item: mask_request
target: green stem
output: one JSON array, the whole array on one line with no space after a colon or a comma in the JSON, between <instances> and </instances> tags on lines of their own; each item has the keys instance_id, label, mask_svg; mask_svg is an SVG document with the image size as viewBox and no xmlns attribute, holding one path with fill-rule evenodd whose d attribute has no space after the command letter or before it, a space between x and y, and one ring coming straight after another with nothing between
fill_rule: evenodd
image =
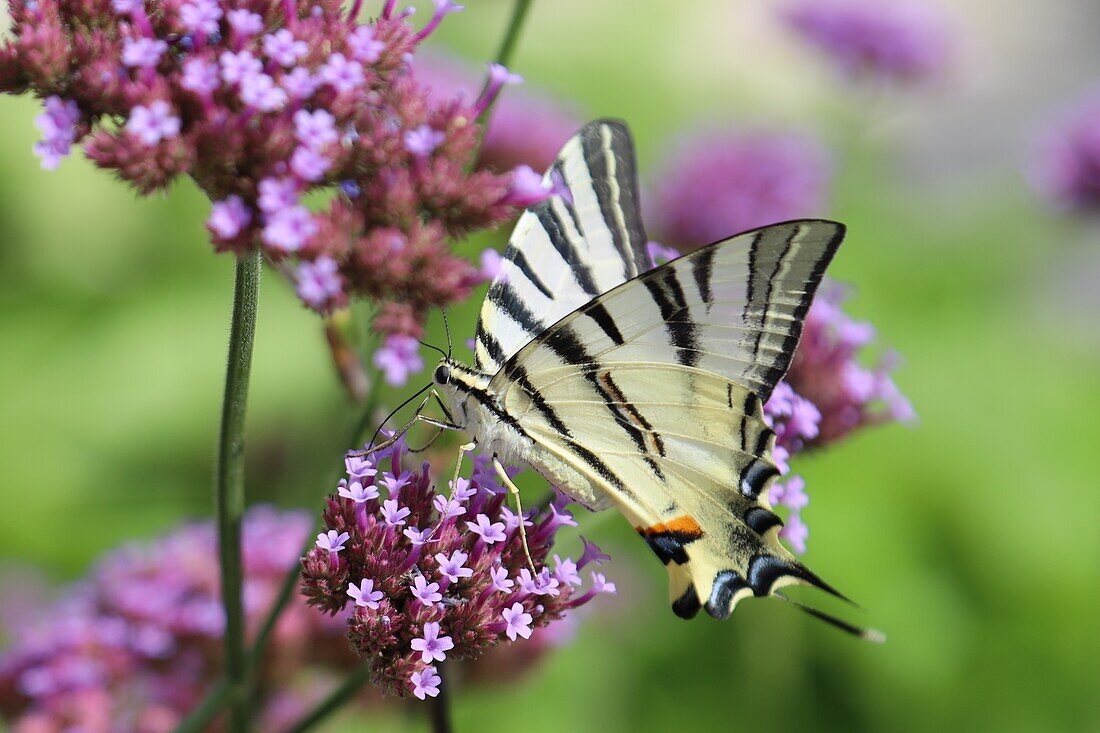
<instances>
[{"instance_id":1,"label":"green stem","mask_svg":"<svg viewBox=\"0 0 1100 733\"><path fill-rule=\"evenodd\" d=\"M451 733L453 727L451 723L449 701L444 672L445 663L438 663L436 667L436 673L440 679L438 695L433 698L428 698L427 704L432 733Z\"/></svg>"},{"instance_id":2,"label":"green stem","mask_svg":"<svg viewBox=\"0 0 1100 733\"><path fill-rule=\"evenodd\" d=\"M223 680L217 682L202 701L194 708L175 730L175 733L199 733L205 729L222 709L229 699L231 687Z\"/></svg>"},{"instance_id":3,"label":"green stem","mask_svg":"<svg viewBox=\"0 0 1100 733\"><path fill-rule=\"evenodd\" d=\"M533 0L516 0L508 25L495 58L495 63L505 66L509 64L519 38L520 33ZM479 121L485 122L493 105L491 103L479 116ZM483 95L488 88L490 79L487 77L482 89Z\"/></svg>"},{"instance_id":4,"label":"green stem","mask_svg":"<svg viewBox=\"0 0 1100 733\"><path fill-rule=\"evenodd\" d=\"M289 729L287 729L287 733L302 733L321 723L341 707L368 681L370 672L368 664L360 664L344 681L341 685Z\"/></svg>"},{"instance_id":5,"label":"green stem","mask_svg":"<svg viewBox=\"0 0 1100 733\"><path fill-rule=\"evenodd\" d=\"M238 256L237 262L232 316L215 479L222 595L226 621L224 646L226 681L230 689L231 707L230 730L234 733L246 733L249 727L249 712L244 690L246 663L242 600L241 525L245 507L244 484L244 432L249 379L254 339L261 257L258 249Z\"/></svg>"}]
</instances>

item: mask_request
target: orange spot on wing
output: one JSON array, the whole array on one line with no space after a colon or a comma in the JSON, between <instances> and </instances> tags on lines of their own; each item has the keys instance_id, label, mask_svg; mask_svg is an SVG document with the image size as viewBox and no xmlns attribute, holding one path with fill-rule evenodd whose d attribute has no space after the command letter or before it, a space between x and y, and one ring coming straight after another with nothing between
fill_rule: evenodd
<instances>
[{"instance_id":1,"label":"orange spot on wing","mask_svg":"<svg viewBox=\"0 0 1100 733\"><path fill-rule=\"evenodd\" d=\"M702 527L689 515L683 515L668 521L650 526L640 530L642 534L649 536L665 534L675 534L687 539L697 539L703 535Z\"/></svg>"}]
</instances>

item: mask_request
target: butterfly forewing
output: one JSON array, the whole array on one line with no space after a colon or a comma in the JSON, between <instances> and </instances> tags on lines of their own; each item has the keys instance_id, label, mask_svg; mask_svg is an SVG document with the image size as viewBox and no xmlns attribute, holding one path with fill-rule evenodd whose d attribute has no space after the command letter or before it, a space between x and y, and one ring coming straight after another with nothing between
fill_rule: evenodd
<instances>
[{"instance_id":1,"label":"butterfly forewing","mask_svg":"<svg viewBox=\"0 0 1100 733\"><path fill-rule=\"evenodd\" d=\"M559 192L527 210L519 220L503 256L502 269L491 285L481 310L475 346L475 362L479 369L492 373L525 344L554 323L598 295L646 271L650 266L637 200L635 160L629 131L618 121L599 121L589 124L568 141L543 181Z\"/></svg>"}]
</instances>

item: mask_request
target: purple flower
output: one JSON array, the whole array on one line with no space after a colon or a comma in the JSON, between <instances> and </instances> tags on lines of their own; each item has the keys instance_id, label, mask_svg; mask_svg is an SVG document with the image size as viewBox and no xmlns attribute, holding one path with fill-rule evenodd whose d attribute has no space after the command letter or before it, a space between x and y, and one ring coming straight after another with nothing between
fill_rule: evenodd
<instances>
[{"instance_id":1,"label":"purple flower","mask_svg":"<svg viewBox=\"0 0 1100 733\"><path fill-rule=\"evenodd\" d=\"M353 583L348 585L347 594L353 598L357 606L372 609L379 609L379 602L384 598L384 593L374 589L374 581L370 579L363 579L358 587Z\"/></svg>"},{"instance_id":2,"label":"purple flower","mask_svg":"<svg viewBox=\"0 0 1100 733\"><path fill-rule=\"evenodd\" d=\"M852 77L867 75L885 80L906 81L921 81L942 72L950 53L952 39L945 17L930 4L908 0L881 2L874 0L799 0L786 8L783 17L787 24L809 44L826 53L842 71Z\"/></svg>"},{"instance_id":3,"label":"purple flower","mask_svg":"<svg viewBox=\"0 0 1100 733\"><path fill-rule=\"evenodd\" d=\"M373 477L377 474L377 469L370 458L356 455L347 455L345 458L345 468L349 476L354 480L360 480Z\"/></svg>"},{"instance_id":4,"label":"purple flower","mask_svg":"<svg viewBox=\"0 0 1100 733\"><path fill-rule=\"evenodd\" d=\"M297 205L299 201L299 191L297 182L289 178L268 178L260 181L258 188L259 193L258 204L261 211L269 215L273 215L280 211Z\"/></svg>"},{"instance_id":5,"label":"purple flower","mask_svg":"<svg viewBox=\"0 0 1100 733\"><path fill-rule=\"evenodd\" d=\"M511 72L501 64L493 63L489 66L490 73L489 81L482 94L474 105L474 109L478 115L491 105L506 84L521 84L524 78Z\"/></svg>"},{"instance_id":6,"label":"purple flower","mask_svg":"<svg viewBox=\"0 0 1100 733\"><path fill-rule=\"evenodd\" d=\"M303 41L296 39L291 31L285 28L263 37L263 52L269 58L287 69L296 65L298 61L308 53L308 45Z\"/></svg>"},{"instance_id":7,"label":"purple flower","mask_svg":"<svg viewBox=\"0 0 1100 733\"><path fill-rule=\"evenodd\" d=\"M454 648L454 643L449 636L439 636L440 626L439 622L428 622L424 624L422 637L413 639L411 643L411 648L422 653L422 662L427 663L434 661L443 661L447 658L445 652Z\"/></svg>"},{"instance_id":8,"label":"purple flower","mask_svg":"<svg viewBox=\"0 0 1100 733\"><path fill-rule=\"evenodd\" d=\"M337 553L343 550L345 544L351 536L346 532L337 533L336 530L330 530L317 535L316 545L323 550L330 552Z\"/></svg>"},{"instance_id":9,"label":"purple flower","mask_svg":"<svg viewBox=\"0 0 1100 733\"><path fill-rule=\"evenodd\" d=\"M183 73L180 84L183 88L201 95L210 95L220 86L219 69L215 63L201 58L190 58L183 64Z\"/></svg>"},{"instance_id":10,"label":"purple flower","mask_svg":"<svg viewBox=\"0 0 1100 733\"><path fill-rule=\"evenodd\" d=\"M425 157L431 154L445 139L445 135L441 132L435 130L425 124L406 132L404 136L404 145L406 150L417 157Z\"/></svg>"},{"instance_id":11,"label":"purple flower","mask_svg":"<svg viewBox=\"0 0 1100 733\"><path fill-rule=\"evenodd\" d=\"M127 39L124 44L122 55L122 63L128 67L141 68L152 68L157 66L161 57L168 49L167 43L161 40L141 37L134 39Z\"/></svg>"},{"instance_id":12,"label":"purple flower","mask_svg":"<svg viewBox=\"0 0 1100 733\"><path fill-rule=\"evenodd\" d=\"M801 554L806 552L806 542L809 533L807 525L803 522L798 512L793 512L788 517L784 526L779 533L780 538L789 543L794 552Z\"/></svg>"},{"instance_id":13,"label":"purple flower","mask_svg":"<svg viewBox=\"0 0 1100 733\"><path fill-rule=\"evenodd\" d=\"M79 108L74 101L68 101L56 96L51 96L44 101L45 111L35 119L35 123L43 135L43 139L34 145L34 151L41 159L41 167L48 170L53 170L57 168L61 160L69 154L76 135L75 125L80 121L81 115Z\"/></svg>"},{"instance_id":14,"label":"purple flower","mask_svg":"<svg viewBox=\"0 0 1100 733\"><path fill-rule=\"evenodd\" d=\"M465 514L466 510L459 502L451 498L441 495L437 495L433 500L433 506L440 515L443 521Z\"/></svg>"},{"instance_id":15,"label":"purple flower","mask_svg":"<svg viewBox=\"0 0 1100 733\"><path fill-rule=\"evenodd\" d=\"M379 498L379 493L373 485L369 485L365 486L356 480L348 486L341 487L338 491L338 495L351 500L357 503L364 503Z\"/></svg>"},{"instance_id":16,"label":"purple flower","mask_svg":"<svg viewBox=\"0 0 1100 733\"><path fill-rule=\"evenodd\" d=\"M152 101L148 106L138 105L131 110L126 129L145 144L151 146L156 144L165 139L175 138L179 135L181 124L180 118L172 114L172 108L168 103L162 100Z\"/></svg>"},{"instance_id":17,"label":"purple flower","mask_svg":"<svg viewBox=\"0 0 1100 733\"><path fill-rule=\"evenodd\" d=\"M1092 92L1062 115L1061 119L1042 137L1037 148L1032 179L1035 187L1055 205L1066 210L1088 211L1100 209L1100 93Z\"/></svg>"},{"instance_id":18,"label":"purple flower","mask_svg":"<svg viewBox=\"0 0 1100 733\"><path fill-rule=\"evenodd\" d=\"M790 476L781 483L774 483L769 490L769 501L774 505L780 504L798 512L807 505L809 500L805 490L805 480L799 476Z\"/></svg>"},{"instance_id":19,"label":"purple flower","mask_svg":"<svg viewBox=\"0 0 1100 733\"><path fill-rule=\"evenodd\" d=\"M544 182L542 177L527 165L520 165L512 171L511 183L507 196L508 200L518 206L527 207L546 199L554 192L550 184Z\"/></svg>"},{"instance_id":20,"label":"purple flower","mask_svg":"<svg viewBox=\"0 0 1100 733\"><path fill-rule=\"evenodd\" d=\"M342 302L344 296L343 281L339 274L337 261L326 255L321 255L316 260L300 264L295 273L296 291L300 299L307 305L317 311L323 311L332 307L333 303Z\"/></svg>"},{"instance_id":21,"label":"purple flower","mask_svg":"<svg viewBox=\"0 0 1100 733\"><path fill-rule=\"evenodd\" d=\"M460 579L472 577L473 570L465 566L466 561L470 558L468 555L460 550L455 550L449 557L440 552L433 557L439 565L439 571L444 576L452 583L459 582Z\"/></svg>"},{"instance_id":22,"label":"purple flower","mask_svg":"<svg viewBox=\"0 0 1100 733\"><path fill-rule=\"evenodd\" d=\"M508 568L501 566L497 566L490 570L492 586L495 590L504 593L510 593L515 586L515 582L508 577Z\"/></svg>"},{"instance_id":23,"label":"purple flower","mask_svg":"<svg viewBox=\"0 0 1100 733\"><path fill-rule=\"evenodd\" d=\"M434 532L434 528L430 527L426 529L421 529L414 527L404 529L403 533L414 547L418 547L428 543L431 539Z\"/></svg>"},{"instance_id":24,"label":"purple flower","mask_svg":"<svg viewBox=\"0 0 1100 733\"><path fill-rule=\"evenodd\" d=\"M240 38L244 39L253 37L263 31L264 27L264 22L262 16L248 10L242 8L229 11L227 14L227 19L233 33Z\"/></svg>"},{"instance_id":25,"label":"purple flower","mask_svg":"<svg viewBox=\"0 0 1100 733\"><path fill-rule=\"evenodd\" d=\"M261 73L255 73L243 77L239 82L240 99L248 106L262 112L270 112L280 110L286 105L288 98L286 91L277 85L271 76Z\"/></svg>"},{"instance_id":26,"label":"purple flower","mask_svg":"<svg viewBox=\"0 0 1100 733\"><path fill-rule=\"evenodd\" d=\"M185 28L194 33L213 34L219 32L219 22L224 12L214 0L192 0L180 6L179 14L181 22Z\"/></svg>"},{"instance_id":27,"label":"purple flower","mask_svg":"<svg viewBox=\"0 0 1100 733\"><path fill-rule=\"evenodd\" d=\"M299 205L277 211L273 214L269 214L262 236L264 242L272 248L286 252L291 252L300 249L317 231L317 225L308 209Z\"/></svg>"},{"instance_id":28,"label":"purple flower","mask_svg":"<svg viewBox=\"0 0 1100 733\"><path fill-rule=\"evenodd\" d=\"M410 515L411 511L409 508L400 506L397 499L388 499L383 502L382 511L383 518L386 524L390 526L398 526L406 524L405 519Z\"/></svg>"},{"instance_id":29,"label":"purple flower","mask_svg":"<svg viewBox=\"0 0 1100 733\"><path fill-rule=\"evenodd\" d=\"M600 565L609 560L610 556L605 553L594 543L581 536L580 538L583 544L583 552L581 557L577 564L577 569L582 569L588 564L593 563Z\"/></svg>"},{"instance_id":30,"label":"purple flower","mask_svg":"<svg viewBox=\"0 0 1100 733\"><path fill-rule=\"evenodd\" d=\"M448 14L460 11L465 8L450 0L434 0L436 6L436 10L429 22L417 35L417 40L422 40L431 34L439 25L444 17Z\"/></svg>"},{"instance_id":31,"label":"purple flower","mask_svg":"<svg viewBox=\"0 0 1100 733\"><path fill-rule=\"evenodd\" d=\"M555 568L554 572L557 579L562 583L578 586L581 585L582 581L578 573L578 568L577 564L568 558L561 559L558 555L554 555Z\"/></svg>"},{"instance_id":32,"label":"purple flower","mask_svg":"<svg viewBox=\"0 0 1100 733\"><path fill-rule=\"evenodd\" d=\"M595 572L591 572L592 584L592 590L596 593L602 593L613 594L617 593L617 589L614 583L609 582L603 574Z\"/></svg>"},{"instance_id":33,"label":"purple flower","mask_svg":"<svg viewBox=\"0 0 1100 733\"><path fill-rule=\"evenodd\" d=\"M493 522L484 514L478 514L476 517L476 522L467 522L466 525L469 530L481 537L482 541L488 544L505 541L506 537L504 530L505 526L502 522Z\"/></svg>"},{"instance_id":34,"label":"purple flower","mask_svg":"<svg viewBox=\"0 0 1100 733\"><path fill-rule=\"evenodd\" d=\"M388 473L380 478L377 483L385 488L391 497L396 497L397 495L404 486L408 485L412 478L412 474L406 471L399 474Z\"/></svg>"},{"instance_id":35,"label":"purple flower","mask_svg":"<svg viewBox=\"0 0 1100 733\"><path fill-rule=\"evenodd\" d=\"M374 28L363 24L348 36L348 44L353 58L365 64L371 64L377 61L385 47L385 43L376 39Z\"/></svg>"},{"instance_id":36,"label":"purple flower","mask_svg":"<svg viewBox=\"0 0 1100 733\"><path fill-rule=\"evenodd\" d=\"M303 145L314 150L319 150L330 144L335 143L339 138L333 115L325 110L316 110L312 112L303 109L296 111L293 118L296 138Z\"/></svg>"},{"instance_id":37,"label":"purple flower","mask_svg":"<svg viewBox=\"0 0 1100 733\"><path fill-rule=\"evenodd\" d=\"M389 335L383 345L375 351L373 358L374 365L383 371L385 381L392 386L399 387L404 385L408 380L409 375L420 371L424 365L419 352L419 344L415 338L399 335Z\"/></svg>"},{"instance_id":38,"label":"purple flower","mask_svg":"<svg viewBox=\"0 0 1100 733\"><path fill-rule=\"evenodd\" d=\"M219 239L228 240L236 238L249 224L251 220L251 211L239 196L232 195L223 200L214 203L206 225Z\"/></svg>"},{"instance_id":39,"label":"purple flower","mask_svg":"<svg viewBox=\"0 0 1100 733\"><path fill-rule=\"evenodd\" d=\"M502 616L506 624L505 633L511 641L515 641L518 635L525 639L530 639L532 632L531 625L533 618L530 614L525 611L521 603L516 602L509 608L502 610Z\"/></svg>"},{"instance_id":40,"label":"purple flower","mask_svg":"<svg viewBox=\"0 0 1100 733\"><path fill-rule=\"evenodd\" d=\"M362 66L359 62L347 59L342 53L333 53L321 67L318 71L318 75L321 81L331 86L339 93L349 93L354 91L363 84L364 79Z\"/></svg>"},{"instance_id":41,"label":"purple flower","mask_svg":"<svg viewBox=\"0 0 1100 733\"><path fill-rule=\"evenodd\" d=\"M298 67L283 75L280 81L282 86L292 98L300 100L308 99L316 90L321 83L307 68Z\"/></svg>"},{"instance_id":42,"label":"purple flower","mask_svg":"<svg viewBox=\"0 0 1100 733\"><path fill-rule=\"evenodd\" d=\"M434 604L440 602L443 597L439 592L440 584L433 582L428 582L424 576L420 575L415 578L411 588L412 595L421 602L428 605ZM431 661L425 658L424 662Z\"/></svg>"},{"instance_id":43,"label":"purple flower","mask_svg":"<svg viewBox=\"0 0 1100 733\"><path fill-rule=\"evenodd\" d=\"M414 671L410 676L410 681L413 686L413 694L420 699L425 700L426 696L435 697L439 695L439 686L441 682L441 678L437 673L435 666L427 666L421 671Z\"/></svg>"},{"instance_id":44,"label":"purple flower","mask_svg":"<svg viewBox=\"0 0 1100 733\"><path fill-rule=\"evenodd\" d=\"M666 164L655 179L647 213L662 241L680 248L694 248L749 229L781 221L820 214L824 210L832 164L823 148L811 139L792 134L723 132L694 135L668 155Z\"/></svg>"},{"instance_id":45,"label":"purple flower","mask_svg":"<svg viewBox=\"0 0 1100 733\"><path fill-rule=\"evenodd\" d=\"M143 12L143 0L111 0L111 6L113 11L121 16L129 16L136 12Z\"/></svg>"},{"instance_id":46,"label":"purple flower","mask_svg":"<svg viewBox=\"0 0 1100 733\"><path fill-rule=\"evenodd\" d=\"M646 246L648 255L651 261L656 265L660 265L672 260L676 259L680 256L680 252L670 247L667 247L657 242L649 241Z\"/></svg>"},{"instance_id":47,"label":"purple flower","mask_svg":"<svg viewBox=\"0 0 1100 733\"><path fill-rule=\"evenodd\" d=\"M304 181L316 182L322 179L331 166L331 161L325 156L306 146L300 146L294 152L291 158L290 167L294 174Z\"/></svg>"},{"instance_id":48,"label":"purple flower","mask_svg":"<svg viewBox=\"0 0 1100 733\"><path fill-rule=\"evenodd\" d=\"M222 79L228 84L237 84L250 77L261 73L263 69L262 62L247 50L236 52L223 52L219 58Z\"/></svg>"}]
</instances>

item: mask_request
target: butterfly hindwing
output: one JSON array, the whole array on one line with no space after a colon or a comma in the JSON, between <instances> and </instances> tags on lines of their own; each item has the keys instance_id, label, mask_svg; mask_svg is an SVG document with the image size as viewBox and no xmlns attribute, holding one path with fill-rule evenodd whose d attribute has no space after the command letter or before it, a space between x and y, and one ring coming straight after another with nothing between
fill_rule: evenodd
<instances>
[{"instance_id":1,"label":"butterfly hindwing","mask_svg":"<svg viewBox=\"0 0 1100 733\"><path fill-rule=\"evenodd\" d=\"M520 218L504 253L501 271L490 286L480 314L475 345L475 363L479 369L492 373L525 344L558 320L590 300L649 269L650 263L638 208L635 162L630 134L623 123L611 120L598 120L587 125L568 141L543 181L557 192L529 209Z\"/></svg>"}]
</instances>

